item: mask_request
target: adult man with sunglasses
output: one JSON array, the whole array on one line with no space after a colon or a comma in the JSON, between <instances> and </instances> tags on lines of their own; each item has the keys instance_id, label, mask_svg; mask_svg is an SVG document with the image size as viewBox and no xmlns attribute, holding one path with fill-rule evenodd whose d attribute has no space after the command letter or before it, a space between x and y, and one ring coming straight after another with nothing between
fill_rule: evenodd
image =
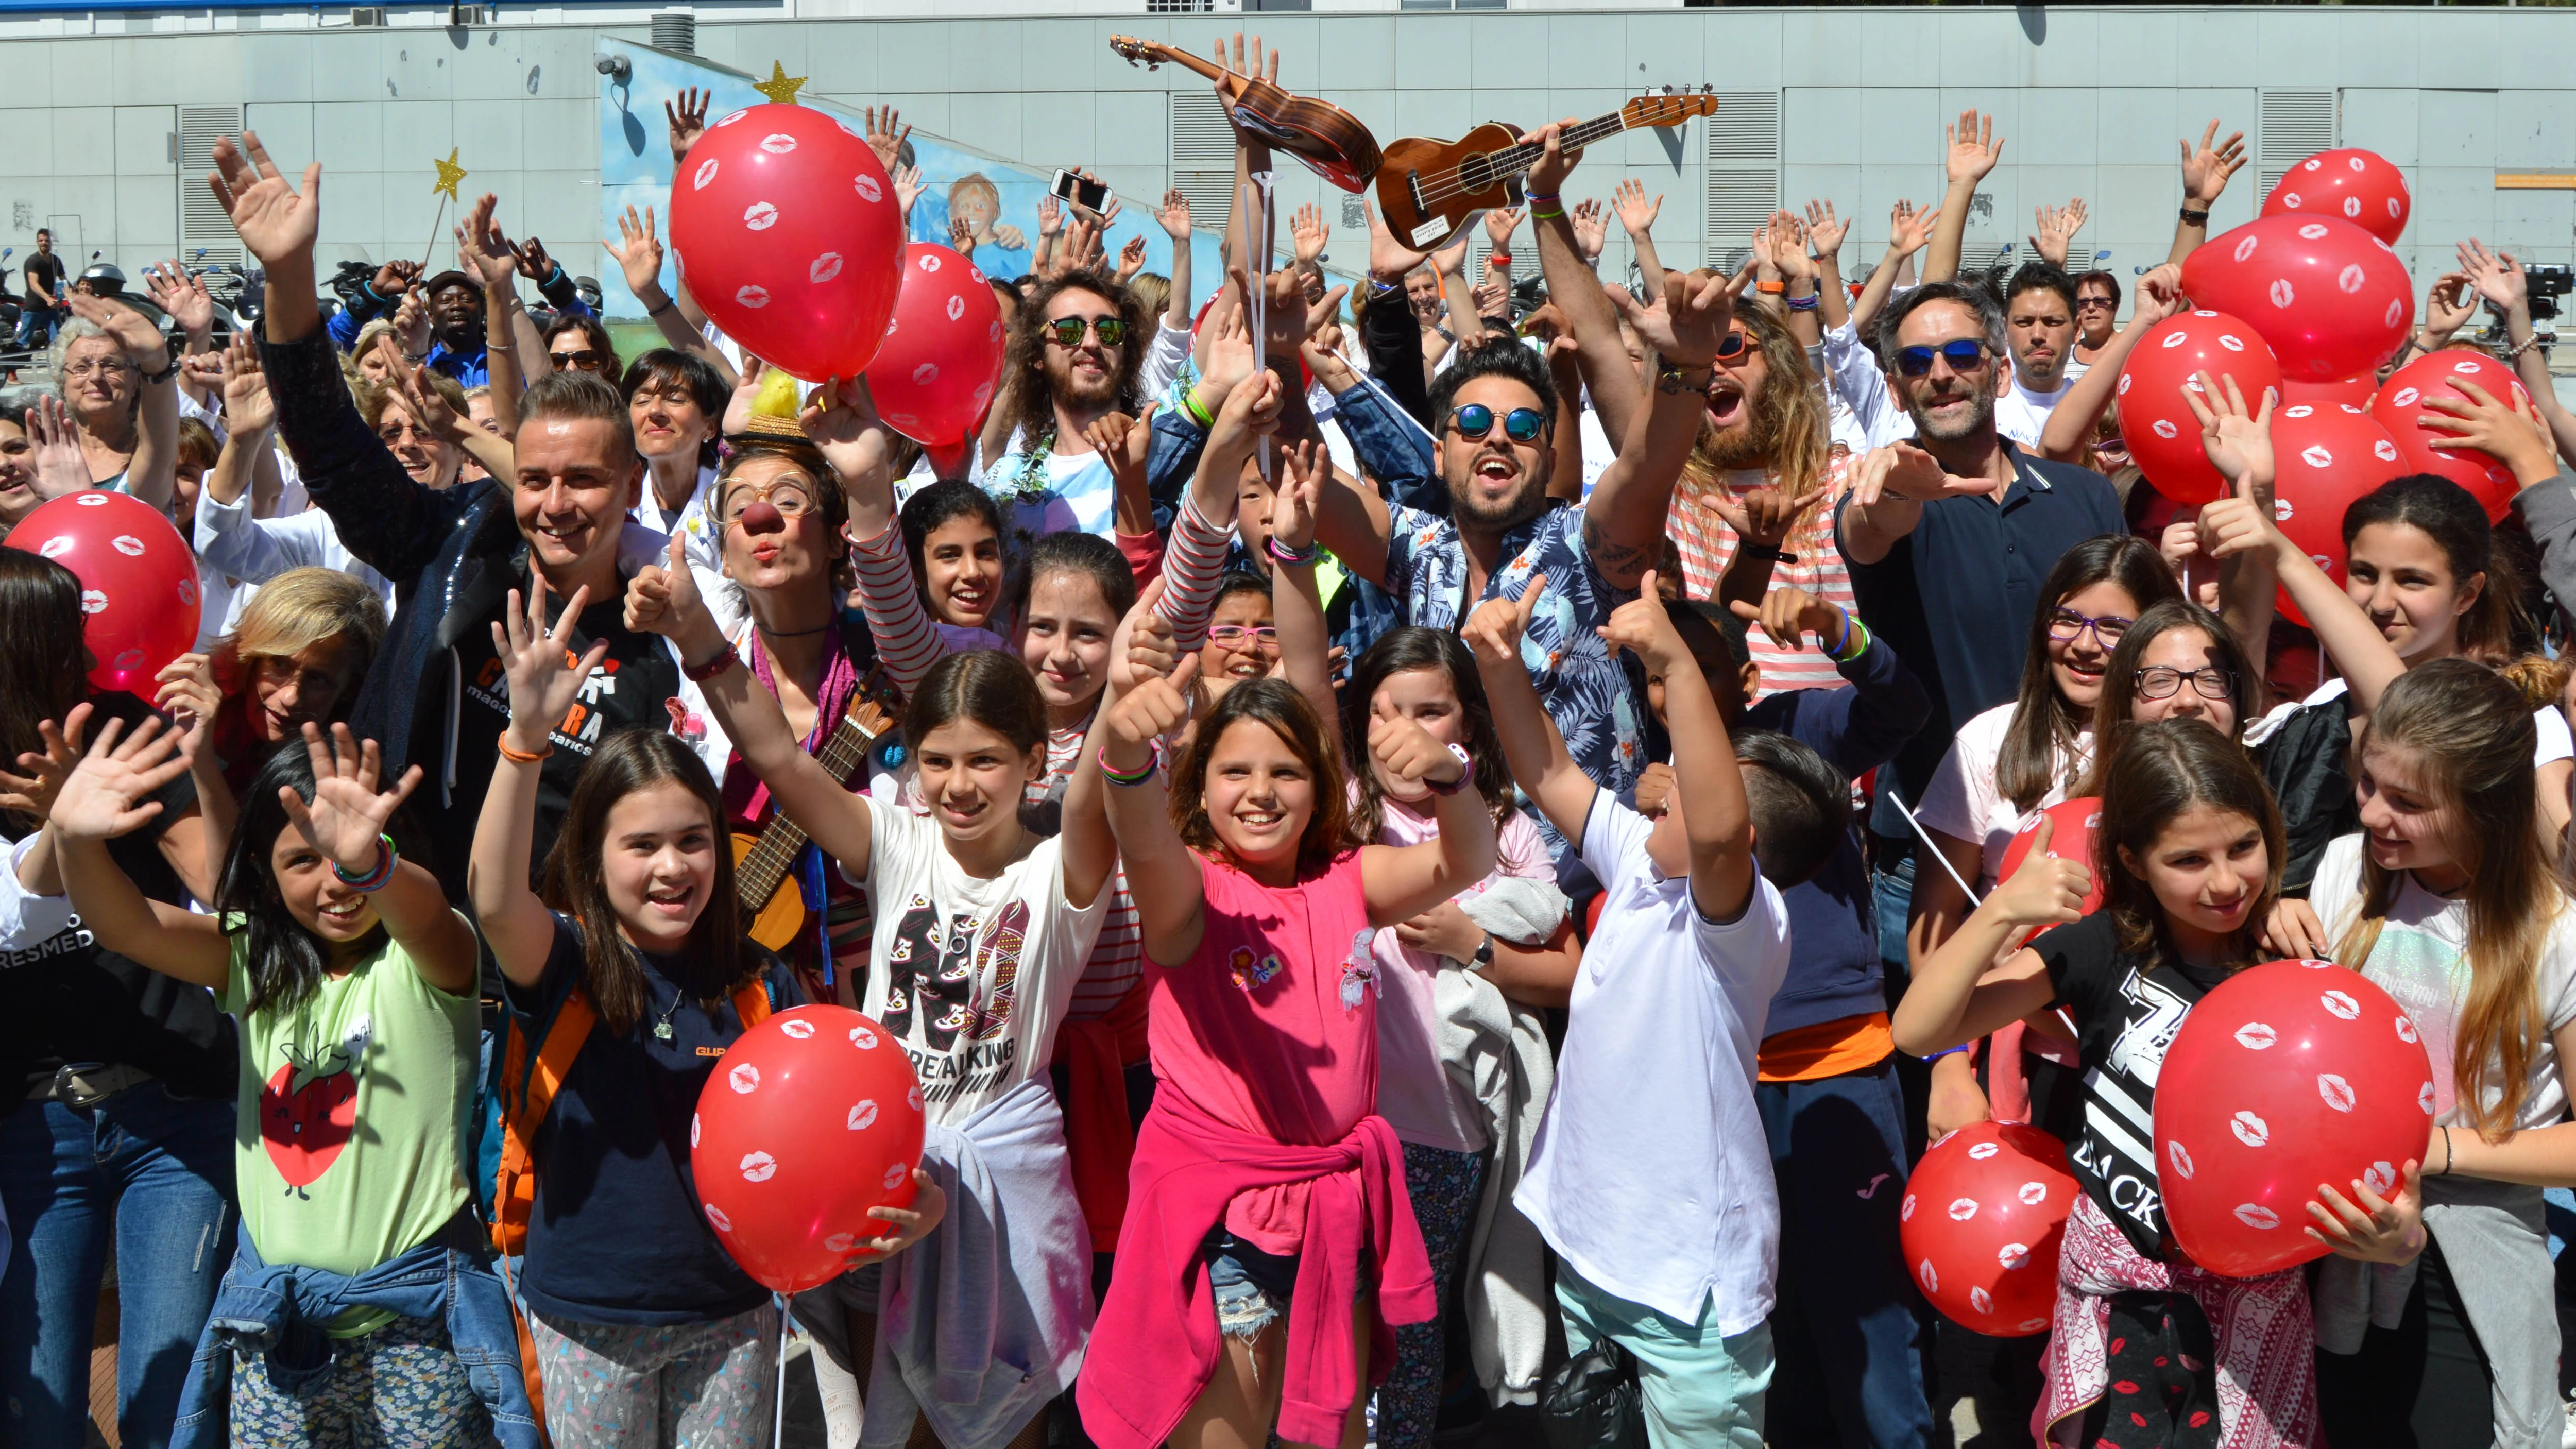
<instances>
[{"instance_id":1,"label":"adult man with sunglasses","mask_svg":"<svg viewBox=\"0 0 2576 1449\"><path fill-rule=\"evenodd\" d=\"M1864 624L1889 643L1926 686L1934 704L1930 720L1880 775L1880 798L1872 818L1883 956L1896 972L1905 969L1905 908L1911 893L1914 836L1896 801L1912 808L1965 720L2016 695L2028 633L2043 581L2062 553L2088 537L2126 530L2119 499L2108 480L2088 469L2041 460L1997 433L1997 398L2011 383L2003 312L1989 292L1975 284L1949 281L1928 283L1888 303L1878 338L1892 398L1912 417L1916 437L1865 454L1838 517L1838 538Z\"/></svg>"},{"instance_id":2,"label":"adult man with sunglasses","mask_svg":"<svg viewBox=\"0 0 2576 1449\"><path fill-rule=\"evenodd\" d=\"M1091 424L1112 412L1142 413L1136 387L1144 351L1144 312L1125 287L1094 269L1070 269L1033 287L1013 321L1002 388L983 437L981 484L1001 501L1012 525L1004 547L1016 558L1036 536L1068 529L1110 537L1115 491L1111 469L1084 436Z\"/></svg>"}]
</instances>

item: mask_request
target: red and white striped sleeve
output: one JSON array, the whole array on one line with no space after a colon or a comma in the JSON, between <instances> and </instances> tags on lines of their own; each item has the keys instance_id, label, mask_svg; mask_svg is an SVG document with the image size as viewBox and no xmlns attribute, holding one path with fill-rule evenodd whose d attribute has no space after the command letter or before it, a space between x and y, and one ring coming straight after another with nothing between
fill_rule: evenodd
<instances>
[{"instance_id":1,"label":"red and white striped sleeve","mask_svg":"<svg viewBox=\"0 0 2576 1449\"><path fill-rule=\"evenodd\" d=\"M852 541L852 558L862 598L862 607L872 633L878 658L889 681L906 696L948 648L920 595L899 524L890 524L873 539Z\"/></svg>"},{"instance_id":2,"label":"red and white striped sleeve","mask_svg":"<svg viewBox=\"0 0 2576 1449\"><path fill-rule=\"evenodd\" d=\"M1200 649L1235 531L1232 527L1218 525L1203 517L1191 495L1185 491L1163 560L1164 589L1155 610L1173 625L1176 646L1184 652Z\"/></svg>"}]
</instances>

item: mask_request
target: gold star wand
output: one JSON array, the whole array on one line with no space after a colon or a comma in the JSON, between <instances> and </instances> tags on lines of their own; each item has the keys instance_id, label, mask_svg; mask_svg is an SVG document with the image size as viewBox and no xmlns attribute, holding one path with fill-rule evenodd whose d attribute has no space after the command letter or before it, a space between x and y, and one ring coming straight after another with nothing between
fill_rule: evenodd
<instances>
[{"instance_id":1,"label":"gold star wand","mask_svg":"<svg viewBox=\"0 0 2576 1449\"><path fill-rule=\"evenodd\" d=\"M807 77L785 77L782 64L773 59L773 75L769 80L755 83L753 88L763 94L771 103L795 105L797 92L806 84Z\"/></svg>"},{"instance_id":2,"label":"gold star wand","mask_svg":"<svg viewBox=\"0 0 2576 1449\"><path fill-rule=\"evenodd\" d=\"M444 160L433 159L437 178L433 185L433 192L441 197L433 225L431 240L425 251L422 266L424 273L430 272L429 256L434 250L448 201L461 201L457 187L469 173L457 163L458 148L452 146L450 156Z\"/></svg>"}]
</instances>

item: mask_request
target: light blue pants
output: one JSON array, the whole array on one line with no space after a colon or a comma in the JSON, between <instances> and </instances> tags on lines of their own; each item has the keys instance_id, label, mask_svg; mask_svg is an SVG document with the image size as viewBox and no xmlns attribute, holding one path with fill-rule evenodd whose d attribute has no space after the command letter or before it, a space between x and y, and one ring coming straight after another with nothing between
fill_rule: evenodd
<instances>
[{"instance_id":1,"label":"light blue pants","mask_svg":"<svg viewBox=\"0 0 2576 1449\"><path fill-rule=\"evenodd\" d=\"M1614 1295L1585 1280L1561 1259L1556 1269L1556 1294L1571 1355L1580 1355L1605 1338L1616 1342L1636 1359L1650 1441L1658 1449L1763 1449L1764 1403L1773 1368L1772 1334L1767 1322L1732 1337L1722 1337L1708 1319L1712 1299L1703 1303L1699 1321L1687 1322Z\"/></svg>"}]
</instances>

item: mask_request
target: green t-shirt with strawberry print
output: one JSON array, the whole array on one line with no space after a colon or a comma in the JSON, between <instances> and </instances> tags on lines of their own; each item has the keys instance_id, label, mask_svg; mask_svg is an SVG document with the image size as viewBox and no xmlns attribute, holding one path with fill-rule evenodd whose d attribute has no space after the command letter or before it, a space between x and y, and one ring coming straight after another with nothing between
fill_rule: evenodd
<instances>
[{"instance_id":1,"label":"green t-shirt with strawberry print","mask_svg":"<svg viewBox=\"0 0 2576 1449\"><path fill-rule=\"evenodd\" d=\"M392 943L289 1008L270 1000L251 1013L246 934L236 934L222 1006L240 1022L241 1073L237 1107L236 1186L245 1223L263 1259L357 1275L436 1235L468 1201L467 1126L477 1069L477 1005L474 996L448 994L427 984L400 945ZM384 1325L392 1314L353 1309L332 1326L334 1336L354 1336Z\"/></svg>"}]
</instances>

